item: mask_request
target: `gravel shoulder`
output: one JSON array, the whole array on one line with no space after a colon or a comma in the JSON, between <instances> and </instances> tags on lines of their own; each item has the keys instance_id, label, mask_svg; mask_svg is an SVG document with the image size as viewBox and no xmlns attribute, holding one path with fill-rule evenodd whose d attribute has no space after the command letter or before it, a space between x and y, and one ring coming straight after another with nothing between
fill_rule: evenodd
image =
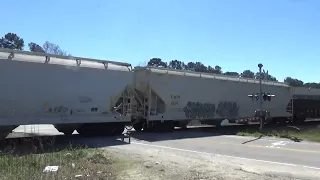
<instances>
[{"instance_id":1,"label":"gravel shoulder","mask_svg":"<svg viewBox=\"0 0 320 180\"><path fill-rule=\"evenodd\" d=\"M210 155L177 151L169 149L164 149L148 146L148 147L135 144L128 145L109 147L104 149L115 154L119 157L123 157L127 159L130 168L123 168L124 170L118 176L119 179L140 179L145 180L149 179L178 180L193 180L197 179L218 180L241 180L271 180L314 179L319 179L320 173L313 171L302 170L296 167L289 167L281 165L266 165L266 163L260 162L245 162L242 160L231 160L230 158Z\"/></svg>"}]
</instances>

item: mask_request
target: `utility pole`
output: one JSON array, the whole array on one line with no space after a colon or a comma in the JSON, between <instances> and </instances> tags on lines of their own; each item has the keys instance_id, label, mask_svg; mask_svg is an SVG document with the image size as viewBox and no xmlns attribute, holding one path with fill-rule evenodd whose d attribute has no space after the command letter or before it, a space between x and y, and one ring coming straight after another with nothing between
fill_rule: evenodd
<instances>
[{"instance_id":1,"label":"utility pole","mask_svg":"<svg viewBox=\"0 0 320 180\"><path fill-rule=\"evenodd\" d=\"M263 108L262 104L263 106L262 91L262 69L263 65L260 63L258 64L259 70L259 84L260 88L258 89L260 89L259 98L260 101L259 106L260 114L259 112L260 118L260 132L263 128L264 122L263 112L262 114L263 111L262 108Z\"/></svg>"}]
</instances>

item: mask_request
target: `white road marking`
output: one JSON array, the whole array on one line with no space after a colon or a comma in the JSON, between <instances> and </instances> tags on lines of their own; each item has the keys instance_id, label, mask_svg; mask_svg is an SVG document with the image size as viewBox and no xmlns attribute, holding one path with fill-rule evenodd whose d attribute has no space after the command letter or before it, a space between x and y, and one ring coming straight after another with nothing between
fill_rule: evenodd
<instances>
[{"instance_id":1,"label":"white road marking","mask_svg":"<svg viewBox=\"0 0 320 180\"><path fill-rule=\"evenodd\" d=\"M274 164L289 166L296 167L300 167L317 170L320 170L320 168L319 167L315 167L302 165L286 163L277 162L264 160L254 159L240 157L225 155L211 153L198 151L191 150L185 149L176 148L164 146L148 144L136 142L131 142L131 144L134 144L148 146L160 148L167 149L175 150L179 151L190 152L199 154L210 155L215 155L230 158L245 160L260 162Z\"/></svg>"},{"instance_id":2,"label":"white road marking","mask_svg":"<svg viewBox=\"0 0 320 180\"><path fill-rule=\"evenodd\" d=\"M265 147L276 148L274 147L279 148L281 148L278 146L284 146L290 143L291 142L285 141L278 141L270 144L273 144L271 146L267 146Z\"/></svg>"}]
</instances>

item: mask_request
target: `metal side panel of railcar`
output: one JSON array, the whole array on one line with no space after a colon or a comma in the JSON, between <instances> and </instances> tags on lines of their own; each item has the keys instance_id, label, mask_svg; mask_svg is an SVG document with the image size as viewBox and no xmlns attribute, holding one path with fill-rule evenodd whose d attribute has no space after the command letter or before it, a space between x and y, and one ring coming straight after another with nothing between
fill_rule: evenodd
<instances>
[{"instance_id":1,"label":"metal side panel of railcar","mask_svg":"<svg viewBox=\"0 0 320 180\"><path fill-rule=\"evenodd\" d=\"M114 107L120 105L126 90L133 80L133 74L126 63L121 63L74 57L49 55L49 54L14 51L4 49L0 49L0 80L1 84L0 93L0 125L4 126L11 125L42 124L92 123L99 122L130 122L130 117L126 116L124 112L115 112Z\"/></svg>"},{"instance_id":2,"label":"metal side panel of railcar","mask_svg":"<svg viewBox=\"0 0 320 180\"><path fill-rule=\"evenodd\" d=\"M151 68L144 73L142 85L144 83L147 90L149 83L151 88L149 94L151 98L150 106L151 108L149 120L187 120L198 119L207 120L244 118L254 116L254 112L259 108L259 101L248 98L248 95L259 92L259 85L258 80L233 77L185 71L178 71L159 68ZM263 91L276 95L271 101L264 102L263 107L270 112L270 116L277 117L286 117L290 115L286 110L287 105L291 97L290 87L286 84L273 82L263 82Z\"/></svg>"},{"instance_id":3,"label":"metal side panel of railcar","mask_svg":"<svg viewBox=\"0 0 320 180\"><path fill-rule=\"evenodd\" d=\"M292 107L293 113L293 117L299 120L299 121L303 121L307 118L313 119L317 119L320 118L320 89L316 89L303 87L294 87L293 90L293 102L290 103L289 106ZM290 108L287 111L292 112Z\"/></svg>"}]
</instances>

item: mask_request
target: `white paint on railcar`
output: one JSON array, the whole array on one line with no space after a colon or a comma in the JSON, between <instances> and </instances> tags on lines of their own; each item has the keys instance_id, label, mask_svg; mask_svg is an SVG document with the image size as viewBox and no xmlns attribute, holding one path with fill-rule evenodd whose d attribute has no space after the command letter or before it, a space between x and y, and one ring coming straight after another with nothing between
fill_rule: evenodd
<instances>
[{"instance_id":1,"label":"white paint on railcar","mask_svg":"<svg viewBox=\"0 0 320 180\"><path fill-rule=\"evenodd\" d=\"M109 63L106 64L101 61L94 61L70 57L50 57L49 62L46 56L36 55L32 55L32 53L17 52L12 55L8 52L0 52L0 125L50 124L80 123L97 122L129 122L130 118L112 112L111 107L120 96L127 86L131 84L133 80L133 74L128 67ZM89 99L84 103L83 98Z\"/></svg>"},{"instance_id":2,"label":"white paint on railcar","mask_svg":"<svg viewBox=\"0 0 320 180\"><path fill-rule=\"evenodd\" d=\"M259 108L259 101L254 101L247 97L248 95L259 92L259 81L254 79L249 79L202 73L183 71L179 71L157 68L139 68L136 75L136 86L148 88L149 82L153 90L157 95L158 99L162 99L165 103L165 112L150 116L150 120L175 120L194 119L237 118L254 116L254 112ZM263 91L269 93L277 95L269 102L264 102L263 107L270 112L272 117L286 117L291 115L285 110L291 98L291 91L289 86L285 83L271 82L263 81ZM156 100L152 98L153 103Z\"/></svg>"}]
</instances>

